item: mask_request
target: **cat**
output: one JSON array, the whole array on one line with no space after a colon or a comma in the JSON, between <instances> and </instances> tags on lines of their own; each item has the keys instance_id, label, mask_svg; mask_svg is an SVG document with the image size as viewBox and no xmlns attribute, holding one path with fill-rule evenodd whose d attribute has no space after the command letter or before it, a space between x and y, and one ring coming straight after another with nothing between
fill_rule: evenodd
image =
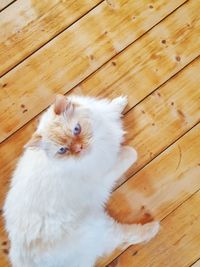
<instances>
[{"instance_id":1,"label":"cat","mask_svg":"<svg viewBox=\"0 0 200 267\"><path fill-rule=\"evenodd\" d=\"M38 127L30 140L25 146L24 152L18 163L12 178L10 188L5 201L4 208L5 225L11 244L9 257L13 267L93 267L98 258L110 253L119 246L135 244L149 240L155 236L159 229L159 222L152 222L142 225L138 224L128 225L118 223L106 213L105 206L117 181L123 174L137 159L137 153L133 148L122 145L124 138L124 133L122 121L122 112L127 104L127 97L121 96L111 100L80 96L68 96L58 95L55 101L41 117Z\"/></svg>"}]
</instances>

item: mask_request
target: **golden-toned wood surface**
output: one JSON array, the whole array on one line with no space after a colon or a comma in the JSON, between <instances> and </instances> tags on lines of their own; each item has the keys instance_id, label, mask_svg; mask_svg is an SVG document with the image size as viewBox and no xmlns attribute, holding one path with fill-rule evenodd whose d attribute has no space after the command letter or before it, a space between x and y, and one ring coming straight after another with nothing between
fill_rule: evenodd
<instances>
[{"instance_id":1,"label":"golden-toned wood surface","mask_svg":"<svg viewBox=\"0 0 200 267\"><path fill-rule=\"evenodd\" d=\"M140 169L163 150L197 123L200 121L199 109L199 102L195 100L200 97L200 90L199 86L200 80L200 76L194 77L189 74L194 71L194 72L198 71L200 67L200 60L199 58L183 70L157 90L129 112L125 117L125 125L128 132L127 137L128 143L136 148L139 154L139 160L130 170L126 177ZM8 139L0 145L0 154L1 158L0 165L0 175L5 179L0 180L1 188L0 201L3 196L3 189L7 185L3 180L7 181L15 164L15 160L21 152L24 145L33 131L35 122L33 121ZM131 91L126 93L131 95ZM160 139L159 143L157 142L158 138ZM152 135L148 135L150 131ZM161 137L165 135L165 139Z\"/></svg>"},{"instance_id":2,"label":"golden-toned wood surface","mask_svg":"<svg viewBox=\"0 0 200 267\"><path fill-rule=\"evenodd\" d=\"M200 149L200 142L199 138L200 132L200 124L191 130L175 143L162 153L148 165L131 178L123 185L115 191L109 203L108 208L109 212L113 217L117 217L119 221L127 223L138 221L150 213L154 218L165 221L165 218L178 207L200 189L199 170L200 172L199 159L196 152ZM118 259L119 266L131 266L132 259L134 261L133 254L144 248L141 246L132 246ZM132 266L140 267L149 265L140 265L138 260L138 264ZM125 262L127 257L127 263L123 265L119 262ZM170 253L173 253L174 248L172 245ZM182 222L179 222L178 228L182 226ZM161 232L166 229L162 226ZM182 266L180 263L173 266ZM196 251L192 251L191 254L197 253ZM150 244L154 244L154 240L152 240ZM102 264L97 267L106 266ZM111 257L116 257L116 252L113 256ZM154 265L158 267L162 265Z\"/></svg>"},{"instance_id":3,"label":"golden-toned wood surface","mask_svg":"<svg viewBox=\"0 0 200 267\"><path fill-rule=\"evenodd\" d=\"M91 0L89 1L85 0L79 1L69 0L65 1L51 0L40 1L36 0L18 0L4 11L0 18L1 31L0 32L0 76L18 64L50 40L69 27L73 23L90 11L93 7L103 1L101 0Z\"/></svg>"},{"instance_id":4,"label":"golden-toned wood surface","mask_svg":"<svg viewBox=\"0 0 200 267\"><path fill-rule=\"evenodd\" d=\"M198 267L200 255L199 212L200 193L196 193L200 188L200 162L199 158L200 144L200 86L200 20L199 16L200 2L195 0L154 1L108 0L77 1L53 0L48 1L30 0L18 0L5 7L12 1L0 1L0 8L5 8L0 14L0 94L0 142L0 213L9 183L10 176L25 144L34 130L39 115L51 102L55 93L79 92L90 95L110 98L121 94L129 96L129 103L124 116L125 126L127 130L127 143L137 149L139 156L137 163L130 169L119 183L107 207L109 214L123 222L145 222L154 217L162 221L162 228L160 234L148 244L131 247L119 256L122 251L118 250L108 257L99 261L97 266L124 267L164 267ZM0 266L8 267L7 256L9 246L3 226L2 218L0 218Z\"/></svg>"},{"instance_id":5,"label":"golden-toned wood surface","mask_svg":"<svg viewBox=\"0 0 200 267\"><path fill-rule=\"evenodd\" d=\"M192 263L198 259L199 255L199 244L200 234L199 230L200 212L199 206L200 204L200 191L199 191L181 205L161 222L161 230L158 236L148 244L147 244L140 250L136 252L132 249L129 250L115 261L115 267L129 267L136 266L134 267L148 266L161 267L159 266L175 267L184 267L191 266Z\"/></svg>"},{"instance_id":6,"label":"golden-toned wood surface","mask_svg":"<svg viewBox=\"0 0 200 267\"><path fill-rule=\"evenodd\" d=\"M2 99L0 109L0 118L1 124L0 137L0 141L2 141L22 126L43 109L49 105L52 100L52 95L56 92L65 93L76 85L123 49L169 13L174 6L180 5L184 1L178 0L171 2L171 9L169 3L163 0L159 1L158 8L156 4L152 11L147 4L141 6L139 11L145 12L148 20L145 25L140 19L135 23L132 18L135 12L137 2L130 0L109 1L112 5L105 2L95 8L84 17L76 23L47 44L15 68L1 78L1 83L0 98ZM22 110L21 105L26 105L26 109ZM195 5L195 11L200 5Z\"/></svg>"}]
</instances>

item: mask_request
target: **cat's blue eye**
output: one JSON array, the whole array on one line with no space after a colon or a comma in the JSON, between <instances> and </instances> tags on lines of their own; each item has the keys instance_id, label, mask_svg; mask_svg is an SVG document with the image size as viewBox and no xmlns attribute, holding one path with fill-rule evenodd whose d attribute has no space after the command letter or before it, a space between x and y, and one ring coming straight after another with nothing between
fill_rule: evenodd
<instances>
[{"instance_id":1,"label":"cat's blue eye","mask_svg":"<svg viewBox=\"0 0 200 267\"><path fill-rule=\"evenodd\" d=\"M79 135L81 132L81 127L79 123L77 123L73 130L73 134L75 135Z\"/></svg>"},{"instance_id":2,"label":"cat's blue eye","mask_svg":"<svg viewBox=\"0 0 200 267\"><path fill-rule=\"evenodd\" d=\"M58 150L58 154L65 154L68 150L68 148L66 147L62 147Z\"/></svg>"}]
</instances>

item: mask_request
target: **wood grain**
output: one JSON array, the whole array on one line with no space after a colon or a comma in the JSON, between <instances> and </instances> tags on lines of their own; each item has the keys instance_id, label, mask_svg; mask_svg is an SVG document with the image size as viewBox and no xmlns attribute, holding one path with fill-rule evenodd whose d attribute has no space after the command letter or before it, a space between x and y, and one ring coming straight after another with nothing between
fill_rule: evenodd
<instances>
[{"instance_id":1,"label":"wood grain","mask_svg":"<svg viewBox=\"0 0 200 267\"><path fill-rule=\"evenodd\" d=\"M180 72L166 83L129 112L125 118L125 127L128 131L127 138L127 143L132 146L135 147L138 152L140 160L136 163L134 167L130 169L129 173L133 174L145 165L156 156L164 149L177 139L183 134L200 121L200 101L199 103L200 95L199 80L196 75L200 68L200 58L192 63L186 68Z\"/></svg>"},{"instance_id":2,"label":"wood grain","mask_svg":"<svg viewBox=\"0 0 200 267\"><path fill-rule=\"evenodd\" d=\"M200 133L200 124L199 124L165 151L161 154L148 165L130 179L113 193L108 205L108 212L119 221L124 223L143 222L150 217L162 220L178 207L192 195L200 189L200 182L199 178L200 170L200 163L197 151L200 150L200 141L199 137ZM142 264L141 257L135 264L135 259L140 253L141 246L133 246L115 261L119 263L111 266L134 266L142 267L151 266L147 264ZM119 252L119 250L110 257L103 260L97 267L104 266L112 259L116 257ZM147 250L149 255L151 255L151 245L145 244L143 248ZM158 257L160 265L155 262L152 266L167 266L169 265L162 265L160 261L162 255L155 258L155 261ZM164 231L165 238L168 239L169 237L164 226L162 226L161 233ZM181 227L185 223L177 220L176 227ZM159 236L158 238L159 242L163 242L163 246L167 245L168 240L163 241ZM184 267L185 266L179 263L170 266ZM175 249L173 245L168 253L170 253ZM175 258L173 258L173 262L176 262ZM157 253L161 252L159 249ZM181 252L179 256L183 255Z\"/></svg>"},{"instance_id":3,"label":"wood grain","mask_svg":"<svg viewBox=\"0 0 200 267\"><path fill-rule=\"evenodd\" d=\"M123 185L116 190L115 190L108 206L109 213L122 222L131 223L140 220L141 214L143 215L141 208L145 209L151 212L152 216L160 219L164 218L178 206L186 200L200 188L200 181L199 177L200 171L200 161L197 152L200 148L200 142L199 138L200 132L200 124L197 125L176 142L163 152L148 165L132 177ZM119 203L124 201L123 205Z\"/></svg>"},{"instance_id":4,"label":"wood grain","mask_svg":"<svg viewBox=\"0 0 200 267\"><path fill-rule=\"evenodd\" d=\"M145 97L179 71L200 54L199 45L200 47L200 21L198 12L195 12L193 4L197 4L197 2L189 2L180 8L166 19L161 22L155 27L121 53L116 56L96 72L79 84L79 89L85 94L104 97L115 97L121 94L123 95L128 94L129 96L129 108L135 105Z\"/></svg>"},{"instance_id":5,"label":"wood grain","mask_svg":"<svg viewBox=\"0 0 200 267\"><path fill-rule=\"evenodd\" d=\"M148 244L146 244L136 255L132 247L123 254L115 261L115 265L111 265L109 266L122 267L133 267L144 267L148 266L159 267L163 266L172 267L187 267L191 265L194 261L198 259L200 250L199 251L200 234L199 230L200 212L199 206L200 204L200 190L189 199L167 217L163 220L161 225L162 227L160 232L158 236Z\"/></svg>"},{"instance_id":6,"label":"wood grain","mask_svg":"<svg viewBox=\"0 0 200 267\"><path fill-rule=\"evenodd\" d=\"M118 4L115 8L105 3L92 10L87 16L83 18L44 47L17 67L1 78L1 85L0 96L1 100L0 113L1 126L0 137L1 141L17 130L51 103L52 97L56 92L65 93L80 82L116 54L140 36L147 30L172 11L178 5L184 1L177 1L170 2L162 1L156 2L153 12L145 2L141 1L138 10L135 6L137 2L131 0L127 1L117 1ZM194 18L198 20L193 14L197 9L199 5L191 3L187 8L182 7L185 11L190 19ZM141 17L144 16L148 19L144 21L138 19L138 22L133 22L132 17L136 10L141 11ZM198 36L196 36L197 40L192 44L198 43ZM184 11L179 15L181 20ZM90 27L94 24L91 31ZM24 110L21 105L25 106Z\"/></svg>"},{"instance_id":7,"label":"wood grain","mask_svg":"<svg viewBox=\"0 0 200 267\"><path fill-rule=\"evenodd\" d=\"M16 0L1 0L0 3L0 12L13 2Z\"/></svg>"},{"instance_id":8,"label":"wood grain","mask_svg":"<svg viewBox=\"0 0 200 267\"><path fill-rule=\"evenodd\" d=\"M2 218L2 206L12 172L25 144L35 129L40 114L51 102L55 93L79 92L90 95L111 98L122 94L129 96L129 103L125 113L124 122L127 132L127 143L137 149L139 156L137 163L130 169L120 181L108 204L107 209L111 216L122 222L128 223L139 222L144 223L153 219L163 220L160 234L148 244L131 247L118 257L122 251L118 250L107 258L101 259L97 267L124 267L200 267L200 251L199 247L200 237L199 227L200 219L200 162L199 158L200 144L200 74L200 19L199 14L200 2L193 0L179 0L169 1L143 0L139 1L125 0L94 0L90 1L54 0L45 1L33 0L17 0L0 13L0 75L4 76L0 79L0 143L0 218L0 266L8 267L7 255L9 248ZM13 1L1 0L0 5L4 5Z\"/></svg>"},{"instance_id":9,"label":"wood grain","mask_svg":"<svg viewBox=\"0 0 200 267\"><path fill-rule=\"evenodd\" d=\"M35 51L68 27L103 0L91 0L89 1L85 0L79 1L69 0L65 1L53 0L47 0L43 1L37 0L18 0L8 9L3 12L0 17L0 23L1 27L0 36L0 75L2 75L8 71Z\"/></svg>"},{"instance_id":10,"label":"wood grain","mask_svg":"<svg viewBox=\"0 0 200 267\"><path fill-rule=\"evenodd\" d=\"M200 65L200 58L199 58L172 79L134 108L125 116L125 125L128 132L127 137L127 143L136 148L139 154L139 161L130 170L125 177L126 179L141 168L150 161L168 146L196 124L200 121L199 106L200 90L199 86L200 80L200 76L195 74L199 73ZM0 182L1 191L0 202L2 205L2 200L7 189L7 184L16 160L22 150L23 146L30 136L33 131L35 121L27 125L0 145L0 155L1 159L0 164L0 177L4 177Z\"/></svg>"}]
</instances>

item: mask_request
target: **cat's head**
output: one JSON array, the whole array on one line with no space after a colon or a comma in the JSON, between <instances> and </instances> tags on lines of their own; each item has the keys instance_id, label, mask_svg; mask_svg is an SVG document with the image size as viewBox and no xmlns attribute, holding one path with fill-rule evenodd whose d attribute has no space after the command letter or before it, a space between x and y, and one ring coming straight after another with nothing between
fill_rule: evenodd
<instances>
[{"instance_id":1,"label":"cat's head","mask_svg":"<svg viewBox=\"0 0 200 267\"><path fill-rule=\"evenodd\" d=\"M40 122L36 131L26 146L33 149L42 149L46 151L48 155L59 158L65 159L69 157L79 157L90 152L95 147L100 150L104 147L108 147L109 145L114 146L115 138L118 145L122 141L123 131L120 122L120 115L123 108L115 98L113 101L101 100L97 100L92 98L82 97L66 97L62 95L57 95L54 103L42 116Z\"/></svg>"},{"instance_id":2,"label":"cat's head","mask_svg":"<svg viewBox=\"0 0 200 267\"><path fill-rule=\"evenodd\" d=\"M62 95L57 95L55 102L43 115L40 121L37 131L33 135L31 139L26 146L33 148L38 148L43 149L49 153L47 154L54 155L60 157L78 156L84 151L89 149L92 136L92 127L90 118L88 110L84 107L76 102L73 102Z\"/></svg>"}]
</instances>

